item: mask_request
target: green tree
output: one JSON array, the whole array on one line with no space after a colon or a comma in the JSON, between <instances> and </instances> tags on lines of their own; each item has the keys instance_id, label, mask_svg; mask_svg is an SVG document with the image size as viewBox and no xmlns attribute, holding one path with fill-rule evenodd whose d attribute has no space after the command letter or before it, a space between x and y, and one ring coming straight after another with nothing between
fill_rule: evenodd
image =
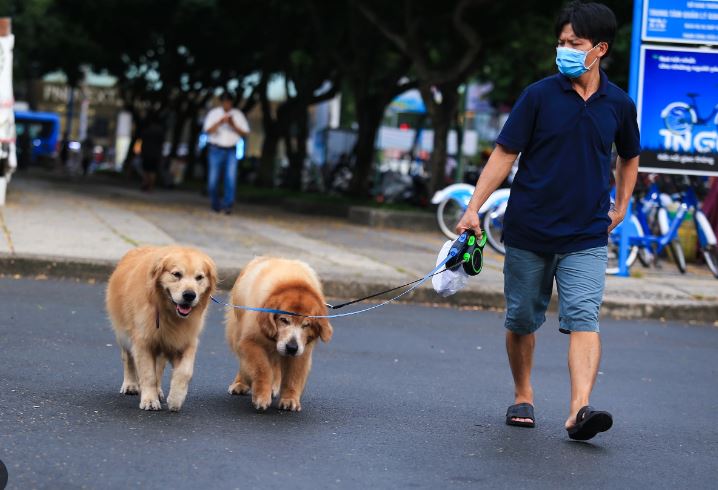
<instances>
[{"instance_id":1,"label":"green tree","mask_svg":"<svg viewBox=\"0 0 718 490\"><path fill-rule=\"evenodd\" d=\"M369 194L372 168L374 161L374 145L386 108L395 97L405 91L416 86L415 81L408 77L411 64L410 59L388 40L379 34L362 15L353 1L311 0L309 4L312 14L312 24L319 39L322 51L338 68L345 86L353 102L357 126L357 141L354 149L355 165L350 190L351 195L363 197Z\"/></svg>"},{"instance_id":2,"label":"green tree","mask_svg":"<svg viewBox=\"0 0 718 490\"><path fill-rule=\"evenodd\" d=\"M381 5L373 5L367 0L355 0L360 11L380 32L411 60L411 67L417 78L417 83L428 112L434 132L434 144L429 166L431 175L429 189L433 193L444 185L449 128L456 117L459 99L458 88L476 68L482 48L482 37L486 33L478 29L474 21L478 13L478 8L484 4L484 0L461 0L438 3L433 1L407 1L391 6Z\"/></svg>"}]
</instances>

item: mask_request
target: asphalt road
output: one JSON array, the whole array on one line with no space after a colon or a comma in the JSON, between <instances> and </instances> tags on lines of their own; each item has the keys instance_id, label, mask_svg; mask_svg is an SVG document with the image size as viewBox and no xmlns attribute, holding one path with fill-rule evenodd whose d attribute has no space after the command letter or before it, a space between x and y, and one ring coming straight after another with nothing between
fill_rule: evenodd
<instances>
[{"instance_id":1,"label":"asphalt road","mask_svg":"<svg viewBox=\"0 0 718 490\"><path fill-rule=\"evenodd\" d=\"M615 414L614 428L587 444L568 441L563 427L567 406L566 336L559 333L553 316L539 333L534 377L538 428L532 430L504 426L503 414L511 399L511 382L504 351L501 315L496 313L400 305L334 321L335 339L315 350L314 367L299 413L254 413L246 397L232 397L225 392L237 366L224 341L220 310L212 310L202 341L188 398L180 413L139 411L137 397L120 396L121 361L103 309L104 284L0 278L0 457L9 469L9 488L128 488L134 486L180 488L714 488L718 477L718 381L718 327L604 320L604 360L592 403Z\"/></svg>"}]
</instances>

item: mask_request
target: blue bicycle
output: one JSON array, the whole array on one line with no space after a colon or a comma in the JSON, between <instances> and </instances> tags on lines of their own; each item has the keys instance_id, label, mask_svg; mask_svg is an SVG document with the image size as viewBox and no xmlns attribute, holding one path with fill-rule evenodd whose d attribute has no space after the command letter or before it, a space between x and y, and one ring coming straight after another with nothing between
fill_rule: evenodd
<instances>
[{"instance_id":1,"label":"blue bicycle","mask_svg":"<svg viewBox=\"0 0 718 490\"><path fill-rule=\"evenodd\" d=\"M698 237L698 243L706 264L714 276L718 279L718 250L716 244L716 237L705 215L701 209L693 187L689 186L684 192L676 194L672 197L659 192L657 184L652 183L645 197L633 205L634 213L611 233L609 243L609 261L608 274L616 274L618 270L618 246L623 227L628 227L630 249L626 262L627 267L632 266L638 258L645 265L656 264L659 256L664 250L669 249L672 257L681 274L686 272L685 254L678 238L678 230L688 213L692 212L694 222ZM667 207L674 203L678 204L675 215L670 219Z\"/></svg>"}]
</instances>

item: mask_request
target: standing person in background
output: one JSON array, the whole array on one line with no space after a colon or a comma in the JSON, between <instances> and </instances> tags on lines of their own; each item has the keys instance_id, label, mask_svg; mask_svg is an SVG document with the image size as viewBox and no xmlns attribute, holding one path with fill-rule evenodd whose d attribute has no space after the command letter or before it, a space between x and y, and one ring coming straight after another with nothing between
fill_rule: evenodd
<instances>
[{"instance_id":1,"label":"standing person in background","mask_svg":"<svg viewBox=\"0 0 718 490\"><path fill-rule=\"evenodd\" d=\"M236 146L240 139L248 135L250 130L247 120L241 111L233 107L233 97L225 91L220 98L221 105L209 111L204 122L203 129L208 135L208 191L210 196L212 209L216 212L231 213L234 202L235 194L237 171ZM218 187L221 174L223 178L224 192L221 201L218 195Z\"/></svg>"},{"instance_id":2,"label":"standing person in background","mask_svg":"<svg viewBox=\"0 0 718 490\"><path fill-rule=\"evenodd\" d=\"M157 178L157 174L160 168L163 156L163 151L165 131L157 115L153 114L149 116L144 129L141 134L141 155L143 175L143 181L141 189L148 192L152 192L154 190Z\"/></svg>"}]
</instances>

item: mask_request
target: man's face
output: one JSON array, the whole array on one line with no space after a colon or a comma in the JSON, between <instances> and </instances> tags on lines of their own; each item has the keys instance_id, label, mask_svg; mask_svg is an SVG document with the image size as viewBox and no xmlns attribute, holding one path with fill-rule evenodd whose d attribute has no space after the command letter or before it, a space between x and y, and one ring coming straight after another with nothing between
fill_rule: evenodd
<instances>
[{"instance_id":1,"label":"man's face","mask_svg":"<svg viewBox=\"0 0 718 490\"><path fill-rule=\"evenodd\" d=\"M576 36L570 23L565 25L564 26L559 37L557 47L566 47L587 52L594 47L590 39L580 38ZM606 43L600 42L597 47L588 53L585 63L586 68L592 65L596 59L606 54L607 47Z\"/></svg>"},{"instance_id":2,"label":"man's face","mask_svg":"<svg viewBox=\"0 0 718 490\"><path fill-rule=\"evenodd\" d=\"M228 99L223 99L222 102L222 106L225 112L230 111L232 107L232 101Z\"/></svg>"}]
</instances>

